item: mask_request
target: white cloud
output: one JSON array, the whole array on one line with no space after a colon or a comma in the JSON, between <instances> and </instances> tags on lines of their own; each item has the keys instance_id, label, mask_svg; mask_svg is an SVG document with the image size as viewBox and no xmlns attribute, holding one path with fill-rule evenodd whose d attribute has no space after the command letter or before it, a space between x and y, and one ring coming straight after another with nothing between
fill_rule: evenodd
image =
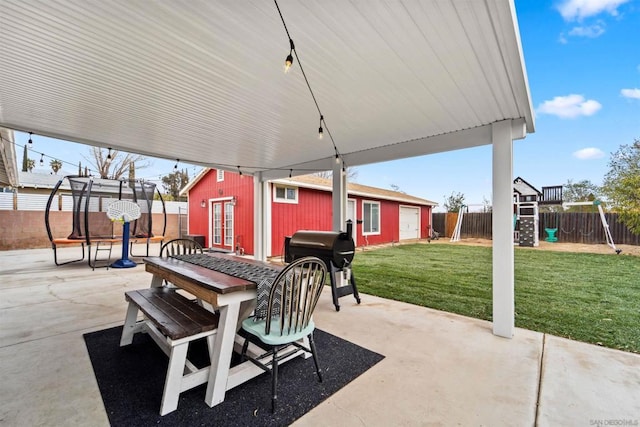
<instances>
[{"instance_id":1,"label":"white cloud","mask_svg":"<svg viewBox=\"0 0 640 427\"><path fill-rule=\"evenodd\" d=\"M555 97L551 100L544 101L538 108L537 111L542 114L546 114L555 115L561 118L574 118L580 116L591 116L601 109L602 105L598 102L594 100L586 100L582 95L573 94L566 96L559 96Z\"/></svg>"},{"instance_id":2,"label":"white cloud","mask_svg":"<svg viewBox=\"0 0 640 427\"><path fill-rule=\"evenodd\" d=\"M636 88L632 89L623 89L621 90L621 94L623 97L636 99L640 99L640 89Z\"/></svg>"},{"instance_id":3,"label":"white cloud","mask_svg":"<svg viewBox=\"0 0 640 427\"><path fill-rule=\"evenodd\" d=\"M599 23L594 25L588 26L581 26L575 27L570 30L568 34L571 36L585 37L592 38L596 38L605 33L604 25L603 23Z\"/></svg>"},{"instance_id":4,"label":"white cloud","mask_svg":"<svg viewBox=\"0 0 640 427\"><path fill-rule=\"evenodd\" d=\"M613 16L618 16L618 7L623 4L628 2L630 0L563 0L556 6L559 12L566 21L581 20L585 18L597 15L603 12L606 12Z\"/></svg>"},{"instance_id":5,"label":"white cloud","mask_svg":"<svg viewBox=\"0 0 640 427\"><path fill-rule=\"evenodd\" d=\"M602 150L592 147L588 147L590 148L586 148L573 152L573 156L581 160L599 159L605 156L605 154Z\"/></svg>"}]
</instances>

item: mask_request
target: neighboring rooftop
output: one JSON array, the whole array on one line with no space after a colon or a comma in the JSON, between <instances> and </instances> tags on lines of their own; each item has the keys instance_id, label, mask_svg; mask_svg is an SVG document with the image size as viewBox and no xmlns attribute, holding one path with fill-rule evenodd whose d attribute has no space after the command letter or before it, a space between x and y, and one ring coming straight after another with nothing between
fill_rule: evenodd
<instances>
[{"instance_id":1,"label":"neighboring rooftop","mask_svg":"<svg viewBox=\"0 0 640 427\"><path fill-rule=\"evenodd\" d=\"M18 183L15 187L20 188L49 189L53 189L58 182L68 174L64 173L60 173L56 174L40 172L28 172L18 171ZM68 180L60 186L64 189L69 189Z\"/></svg>"}]
</instances>

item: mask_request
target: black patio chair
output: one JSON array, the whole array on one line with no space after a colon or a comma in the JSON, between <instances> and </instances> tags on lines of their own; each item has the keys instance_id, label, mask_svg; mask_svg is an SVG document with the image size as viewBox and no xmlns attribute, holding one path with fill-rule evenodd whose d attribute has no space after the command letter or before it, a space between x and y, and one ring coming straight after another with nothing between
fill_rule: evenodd
<instances>
[{"instance_id":1,"label":"black patio chair","mask_svg":"<svg viewBox=\"0 0 640 427\"><path fill-rule=\"evenodd\" d=\"M241 355L242 360L248 359L262 369L271 374L272 380L272 412L275 412L277 396L278 361L291 356L301 349L312 354L319 382L323 382L318 360L313 335L315 327L312 316L322 291L327 273L325 263L317 257L304 257L293 262L280 272L271 284L265 281L259 284L258 295L268 292L266 307L262 307L259 300L254 316L243 321L242 328L246 336ZM249 356L247 350L250 341L267 351L255 357ZM308 344L301 342L304 338L308 339Z\"/></svg>"}]
</instances>

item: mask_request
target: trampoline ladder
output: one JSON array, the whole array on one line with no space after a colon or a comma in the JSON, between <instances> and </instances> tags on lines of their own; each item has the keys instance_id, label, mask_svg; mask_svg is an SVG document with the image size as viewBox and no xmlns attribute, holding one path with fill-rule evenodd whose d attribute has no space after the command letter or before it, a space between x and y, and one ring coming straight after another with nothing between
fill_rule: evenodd
<instances>
[{"instance_id":1,"label":"trampoline ladder","mask_svg":"<svg viewBox=\"0 0 640 427\"><path fill-rule=\"evenodd\" d=\"M111 263L110 261L113 243L112 241L96 241L96 248L93 263L90 262L91 267L94 269L97 267L109 267ZM99 259L99 252L108 252L106 259ZM106 265L102 266L97 266L98 261L106 261ZM89 256L90 254L90 248L89 250ZM102 248L101 246L102 243Z\"/></svg>"}]
</instances>

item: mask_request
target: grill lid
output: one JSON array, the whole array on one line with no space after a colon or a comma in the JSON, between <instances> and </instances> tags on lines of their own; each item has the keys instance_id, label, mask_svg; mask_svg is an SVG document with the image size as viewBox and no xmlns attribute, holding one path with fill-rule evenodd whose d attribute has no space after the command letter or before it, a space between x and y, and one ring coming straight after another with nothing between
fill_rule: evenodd
<instances>
[{"instance_id":1,"label":"grill lid","mask_svg":"<svg viewBox=\"0 0 640 427\"><path fill-rule=\"evenodd\" d=\"M353 240L350 235L345 232L321 231L305 231L297 231L291 238L289 242L289 252L292 258L295 259L306 256L316 256L323 260L329 267L329 263L333 262L334 266L341 268L348 266L353 260L355 253L355 245Z\"/></svg>"}]
</instances>

